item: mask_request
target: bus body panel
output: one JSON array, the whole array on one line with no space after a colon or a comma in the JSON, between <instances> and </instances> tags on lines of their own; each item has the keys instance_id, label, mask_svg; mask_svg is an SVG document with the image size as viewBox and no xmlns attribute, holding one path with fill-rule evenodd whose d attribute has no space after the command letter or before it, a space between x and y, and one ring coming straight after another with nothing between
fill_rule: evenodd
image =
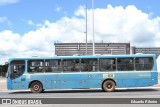
<instances>
[{"instance_id":1,"label":"bus body panel","mask_svg":"<svg viewBox=\"0 0 160 107\"><path fill-rule=\"evenodd\" d=\"M16 90L21 89L28 89L30 81L31 82L37 80L39 80L42 84L45 89L62 89L87 88L101 88L102 84L103 81L107 79L111 79L115 81L116 83L116 88L136 87L138 87L149 86L157 84L158 82L156 78L158 75L158 73L156 72L137 72L135 73L101 73L103 74L99 73L79 74L46 74L44 77L44 74L37 74L39 75L34 74L34 75L32 74L31 78L28 78L28 80L26 75L26 81L28 81L29 82L24 82L22 81L24 77L18 78L13 80L12 83L12 87L10 83L10 86L7 88L12 90L12 89ZM114 74L115 77L106 77L106 74ZM151 75L152 73L152 77Z\"/></svg>"},{"instance_id":2,"label":"bus body panel","mask_svg":"<svg viewBox=\"0 0 160 107\"><path fill-rule=\"evenodd\" d=\"M128 80L133 82L129 83L132 87L132 85L136 87L150 86L151 80L151 75L150 71L145 72L143 71L135 71L137 72L129 73L129 76L130 80Z\"/></svg>"},{"instance_id":3,"label":"bus body panel","mask_svg":"<svg viewBox=\"0 0 160 107\"><path fill-rule=\"evenodd\" d=\"M44 73L45 83L44 85L43 85L45 89L50 89L59 87L58 86L58 80L57 82L58 78L57 80L57 74L52 73L54 74L50 74Z\"/></svg>"},{"instance_id":4,"label":"bus body panel","mask_svg":"<svg viewBox=\"0 0 160 107\"><path fill-rule=\"evenodd\" d=\"M101 88L102 83L104 79L103 78L103 73L99 73L101 72L97 73L93 72L94 73L88 73L87 77L88 87L88 88L92 87L97 88Z\"/></svg>"},{"instance_id":5,"label":"bus body panel","mask_svg":"<svg viewBox=\"0 0 160 107\"><path fill-rule=\"evenodd\" d=\"M151 72L152 85L154 85L158 84L158 72L154 71L155 72Z\"/></svg>"},{"instance_id":6,"label":"bus body panel","mask_svg":"<svg viewBox=\"0 0 160 107\"><path fill-rule=\"evenodd\" d=\"M64 85L66 80L67 81L69 82L67 83L66 84L67 86L65 87L69 88L88 88L87 78L87 74L80 73L76 74L65 74L65 73L61 75L58 75L58 79L62 81L61 82L62 88L66 86Z\"/></svg>"},{"instance_id":7,"label":"bus body panel","mask_svg":"<svg viewBox=\"0 0 160 107\"><path fill-rule=\"evenodd\" d=\"M116 82L116 87L118 88L122 88L127 87L128 83L129 80L130 82L128 71L123 71L125 72L115 72L114 75L115 78L114 78Z\"/></svg>"},{"instance_id":8,"label":"bus body panel","mask_svg":"<svg viewBox=\"0 0 160 107\"><path fill-rule=\"evenodd\" d=\"M8 76L7 79L7 88L8 90L12 90L13 89L12 82L11 78Z\"/></svg>"},{"instance_id":9,"label":"bus body panel","mask_svg":"<svg viewBox=\"0 0 160 107\"><path fill-rule=\"evenodd\" d=\"M18 78L12 80L13 88L13 89L17 89L17 90L21 89L21 79L22 77Z\"/></svg>"}]
</instances>

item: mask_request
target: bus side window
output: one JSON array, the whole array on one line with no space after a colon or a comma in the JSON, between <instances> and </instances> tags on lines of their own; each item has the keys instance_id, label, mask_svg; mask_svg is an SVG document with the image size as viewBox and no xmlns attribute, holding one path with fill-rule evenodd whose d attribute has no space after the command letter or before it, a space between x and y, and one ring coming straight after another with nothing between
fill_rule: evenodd
<instances>
[{"instance_id":1,"label":"bus side window","mask_svg":"<svg viewBox=\"0 0 160 107\"><path fill-rule=\"evenodd\" d=\"M51 59L49 60L45 60L45 72L55 73L60 72L62 71L61 67L62 69L61 64L61 60L59 59Z\"/></svg>"},{"instance_id":2,"label":"bus side window","mask_svg":"<svg viewBox=\"0 0 160 107\"><path fill-rule=\"evenodd\" d=\"M118 58L117 61L117 69L120 71L133 71L134 69L134 59L132 58Z\"/></svg>"},{"instance_id":3,"label":"bus side window","mask_svg":"<svg viewBox=\"0 0 160 107\"><path fill-rule=\"evenodd\" d=\"M31 73L39 73L44 72L44 61L42 60L29 60L28 63L28 72Z\"/></svg>"},{"instance_id":4,"label":"bus side window","mask_svg":"<svg viewBox=\"0 0 160 107\"><path fill-rule=\"evenodd\" d=\"M99 64L99 70L102 71L115 71L116 69L116 59L108 58L102 58L104 59L100 59Z\"/></svg>"},{"instance_id":5,"label":"bus side window","mask_svg":"<svg viewBox=\"0 0 160 107\"><path fill-rule=\"evenodd\" d=\"M80 60L78 59L64 59L63 62L63 72L79 72L80 70Z\"/></svg>"},{"instance_id":6,"label":"bus side window","mask_svg":"<svg viewBox=\"0 0 160 107\"><path fill-rule=\"evenodd\" d=\"M81 59L81 71L98 71L98 59Z\"/></svg>"},{"instance_id":7,"label":"bus side window","mask_svg":"<svg viewBox=\"0 0 160 107\"><path fill-rule=\"evenodd\" d=\"M136 70L139 71L152 70L153 66L154 63L153 58L136 58L135 61Z\"/></svg>"}]
</instances>

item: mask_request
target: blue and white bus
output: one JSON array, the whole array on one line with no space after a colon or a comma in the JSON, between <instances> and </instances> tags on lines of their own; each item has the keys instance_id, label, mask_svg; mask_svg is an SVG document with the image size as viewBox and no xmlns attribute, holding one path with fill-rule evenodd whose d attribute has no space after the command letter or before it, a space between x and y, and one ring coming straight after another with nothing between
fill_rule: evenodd
<instances>
[{"instance_id":1,"label":"blue and white bus","mask_svg":"<svg viewBox=\"0 0 160 107\"><path fill-rule=\"evenodd\" d=\"M142 54L140 55L117 55L95 56L58 56L47 58L40 58L36 57L30 58L13 58L9 59L9 64L7 82L7 86L9 90L13 90L30 89L32 92L37 93L43 92L46 89L72 89L99 88L105 91L109 92L113 91L117 88L140 87L150 86L158 84L158 75L156 63L156 55L150 54Z\"/></svg>"}]
</instances>

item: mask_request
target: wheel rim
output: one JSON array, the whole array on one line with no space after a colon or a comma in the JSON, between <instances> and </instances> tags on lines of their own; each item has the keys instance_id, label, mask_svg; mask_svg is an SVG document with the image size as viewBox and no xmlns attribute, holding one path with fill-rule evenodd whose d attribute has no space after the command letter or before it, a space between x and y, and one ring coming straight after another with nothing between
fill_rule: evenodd
<instances>
[{"instance_id":1,"label":"wheel rim","mask_svg":"<svg viewBox=\"0 0 160 107\"><path fill-rule=\"evenodd\" d=\"M112 89L113 85L110 83L107 84L107 89Z\"/></svg>"},{"instance_id":2,"label":"wheel rim","mask_svg":"<svg viewBox=\"0 0 160 107\"><path fill-rule=\"evenodd\" d=\"M40 86L38 85L34 85L33 89L36 91L38 91L40 88Z\"/></svg>"},{"instance_id":3,"label":"wheel rim","mask_svg":"<svg viewBox=\"0 0 160 107\"><path fill-rule=\"evenodd\" d=\"M103 90L107 92L111 92L115 90L115 85L113 81L105 81L103 84Z\"/></svg>"}]
</instances>

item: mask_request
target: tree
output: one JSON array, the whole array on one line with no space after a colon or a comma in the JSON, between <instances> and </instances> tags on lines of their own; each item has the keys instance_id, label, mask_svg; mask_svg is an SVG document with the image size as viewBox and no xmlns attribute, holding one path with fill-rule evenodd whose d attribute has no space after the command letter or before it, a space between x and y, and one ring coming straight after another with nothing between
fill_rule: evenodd
<instances>
[{"instance_id":1,"label":"tree","mask_svg":"<svg viewBox=\"0 0 160 107\"><path fill-rule=\"evenodd\" d=\"M0 65L0 76L5 76L5 75L7 72L8 68L8 64L4 64L6 65Z\"/></svg>"}]
</instances>

